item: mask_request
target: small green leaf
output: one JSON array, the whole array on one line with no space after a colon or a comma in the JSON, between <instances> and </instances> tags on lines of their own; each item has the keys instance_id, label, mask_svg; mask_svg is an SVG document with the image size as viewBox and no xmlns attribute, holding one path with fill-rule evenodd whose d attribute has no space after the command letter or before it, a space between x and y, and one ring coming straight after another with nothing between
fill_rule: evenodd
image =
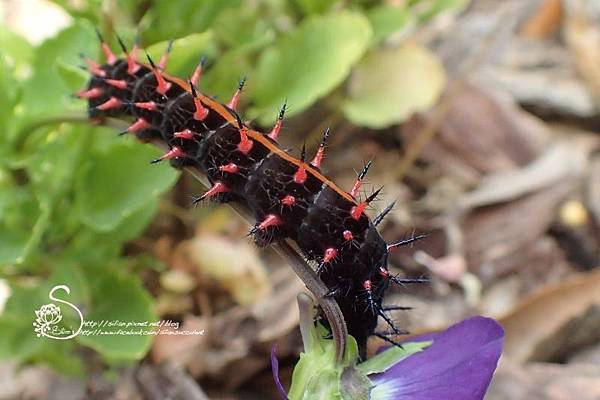
<instances>
[{"instance_id":1,"label":"small green leaf","mask_svg":"<svg viewBox=\"0 0 600 400\"><path fill-rule=\"evenodd\" d=\"M114 244L117 243L122 243L136 238L140 236L144 230L151 222L158 211L160 202L160 199L156 198L152 198L140 208L129 216L121 221L122 222L109 232L96 232L96 240Z\"/></svg>"},{"instance_id":2,"label":"small green leaf","mask_svg":"<svg viewBox=\"0 0 600 400\"><path fill-rule=\"evenodd\" d=\"M63 341L37 337L32 324L36 317L35 312L44 304L51 303L48 297L49 289L49 284L42 284L34 287L25 287L13 286L11 295L7 301L4 312L0 316L0 332L2 332L2 340L0 340L0 359L10 359L25 363L44 363L65 374L76 375L81 372L81 360L74 354L75 342L67 340Z\"/></svg>"},{"instance_id":3,"label":"small green leaf","mask_svg":"<svg viewBox=\"0 0 600 400\"><path fill-rule=\"evenodd\" d=\"M300 359L294 369L291 386L288 395L291 400L336 399L341 399L340 386L342 375L345 370L354 366L358 357L358 347L354 338L350 336L347 337L345 356L341 363L336 362L335 346L333 340L324 338L328 331L322 325L318 324L310 328L310 349L300 354ZM368 387L371 382L365 381Z\"/></svg>"},{"instance_id":4,"label":"small green leaf","mask_svg":"<svg viewBox=\"0 0 600 400\"><path fill-rule=\"evenodd\" d=\"M22 259L29 239L28 233L23 231L11 231L1 228L0 237L0 266L14 263Z\"/></svg>"},{"instance_id":5,"label":"small green leaf","mask_svg":"<svg viewBox=\"0 0 600 400\"><path fill-rule=\"evenodd\" d=\"M176 6L171 1L162 1L154 2L144 19L148 27L144 32L144 43L154 43L158 41L184 36L194 32L201 32L210 28L221 11L228 8L240 8L241 0L204 0L200 2L197 0L178 0Z\"/></svg>"},{"instance_id":6,"label":"small green leaf","mask_svg":"<svg viewBox=\"0 0 600 400\"><path fill-rule=\"evenodd\" d=\"M268 43L274 40L275 34L274 21L269 18L264 18L259 7L255 6L250 6L239 8L229 8L222 11L212 25L217 40L229 48L234 49L258 42Z\"/></svg>"},{"instance_id":7,"label":"small green leaf","mask_svg":"<svg viewBox=\"0 0 600 400\"><path fill-rule=\"evenodd\" d=\"M54 240L60 243L64 242L65 229L62 229L72 214L72 204L68 204L60 215L66 218L52 218L57 211L57 206L65 206L64 196L72 189L85 147L85 143L89 142L89 129L61 124L61 126L36 130L36 135L28 140L28 146L24 146L31 154L24 162L29 179L28 189L32 191L39 203L40 215L30 232L30 236L22 255L17 261L27 261L27 257L36 252L43 237L49 241ZM48 237L47 232L55 237Z\"/></svg>"},{"instance_id":8,"label":"small green leaf","mask_svg":"<svg viewBox=\"0 0 600 400\"><path fill-rule=\"evenodd\" d=\"M67 376L84 377L84 364L78 353L78 349L74 341L59 341L55 340L51 343L49 343L40 350L31 360L32 363L39 364L43 363L49 365L56 371ZM41 339L45 341L50 339Z\"/></svg>"},{"instance_id":9,"label":"small green leaf","mask_svg":"<svg viewBox=\"0 0 600 400\"><path fill-rule=\"evenodd\" d=\"M401 7L389 5L386 4L372 8L368 11L367 16L372 26L374 34L373 37L373 42L378 43L391 35L404 29L412 19L412 13L405 7Z\"/></svg>"},{"instance_id":10,"label":"small green leaf","mask_svg":"<svg viewBox=\"0 0 600 400\"><path fill-rule=\"evenodd\" d=\"M12 149L9 144L15 129L14 118L15 120L15 107L17 103L19 93L21 89L20 82L17 81L15 67L10 59L4 54L0 54L0 128L4 133L0 136L0 158L3 159L11 155ZM5 162L0 162L1 165Z\"/></svg>"},{"instance_id":11,"label":"small green leaf","mask_svg":"<svg viewBox=\"0 0 600 400\"><path fill-rule=\"evenodd\" d=\"M25 161L30 181L30 186L38 199L53 201L62 196L67 189L71 187L81 160L84 144L89 137L90 127L66 125L59 126L49 126L37 130L27 143L26 150L30 155Z\"/></svg>"},{"instance_id":12,"label":"small green leaf","mask_svg":"<svg viewBox=\"0 0 600 400\"><path fill-rule=\"evenodd\" d=\"M382 49L368 55L365 59L356 69L351 79L349 98L343 105L344 114L353 123L374 128L382 128L403 121L415 112L426 110L435 104L444 89L446 79L444 70L439 60L426 48L413 44L405 44L399 47L391 49Z\"/></svg>"},{"instance_id":13,"label":"small green leaf","mask_svg":"<svg viewBox=\"0 0 600 400\"><path fill-rule=\"evenodd\" d=\"M48 303L48 299L47 294L39 287L26 287L11 286L11 294L6 303L4 311L0 316L0 327L3 337L0 343L0 358L10 358L22 361L30 360L37 352L41 351L46 342L37 338L32 324L35 319L35 311L43 304Z\"/></svg>"},{"instance_id":14,"label":"small green leaf","mask_svg":"<svg viewBox=\"0 0 600 400\"><path fill-rule=\"evenodd\" d=\"M89 73L74 65L66 62L60 59L56 60L57 68L57 72L69 89L70 92L73 93L85 87L86 82L90 79Z\"/></svg>"},{"instance_id":15,"label":"small green leaf","mask_svg":"<svg viewBox=\"0 0 600 400\"><path fill-rule=\"evenodd\" d=\"M50 225L50 219L52 208L50 202L46 200L42 200L40 203L40 214L36 222L31 231L31 233L23 250L23 254L16 260L16 263L24 263L30 254L37 250L44 234Z\"/></svg>"},{"instance_id":16,"label":"small green leaf","mask_svg":"<svg viewBox=\"0 0 600 400\"><path fill-rule=\"evenodd\" d=\"M2 56L6 57L9 63L17 72L17 76L23 76L29 72L30 64L33 57L33 49L31 45L27 40L3 26L0 26L0 49L2 49Z\"/></svg>"},{"instance_id":17,"label":"small green leaf","mask_svg":"<svg viewBox=\"0 0 600 400\"><path fill-rule=\"evenodd\" d=\"M59 74L58 60L62 63L75 66L82 64L79 55L83 53L94 59L97 54L97 49L94 31L90 24L84 21L80 21L72 26L62 31L55 37L46 41L36 50L33 65L33 75L25 82L22 103L23 122L35 120L55 115L64 115L66 111L79 111L85 107L85 102L71 98L71 87L62 79L58 78Z\"/></svg>"},{"instance_id":18,"label":"small green leaf","mask_svg":"<svg viewBox=\"0 0 600 400\"><path fill-rule=\"evenodd\" d=\"M252 92L255 108L250 111L250 118L259 116L262 124L269 124L275 119L277 110L287 98L290 108L289 115L298 114L339 85L348 75L352 67L362 56L366 50L372 35L370 24L362 14L345 11L325 16L314 16L303 21L298 27L283 38L272 48L265 51L261 56L253 80L255 85Z\"/></svg>"},{"instance_id":19,"label":"small green leaf","mask_svg":"<svg viewBox=\"0 0 600 400\"><path fill-rule=\"evenodd\" d=\"M103 4L101 0L96 0L77 2L70 0L50 0L54 3L59 6L65 11L77 19L87 19L96 24L100 25L99 21L101 21L102 17L106 15L102 5ZM119 17L123 16L125 9L129 8L129 1L123 0L119 2ZM113 19L116 16L112 16Z\"/></svg>"},{"instance_id":20,"label":"small green leaf","mask_svg":"<svg viewBox=\"0 0 600 400\"><path fill-rule=\"evenodd\" d=\"M92 298L92 304L89 311L84 314L85 320L90 322L113 321L120 321L126 323L151 323L157 321L157 317L153 310L153 304L151 296L143 287L138 277L114 271L113 268L103 266L91 268L87 272L90 281ZM117 325L111 326L107 325L101 328L105 334L89 334L84 331L76 338L78 342L93 348L105 357L114 360L133 360L142 358L150 348L153 336L149 334L118 334L120 329L131 333L140 329L145 332L150 332L152 328L125 327ZM86 329L92 329L89 325Z\"/></svg>"},{"instance_id":21,"label":"small green leaf","mask_svg":"<svg viewBox=\"0 0 600 400\"><path fill-rule=\"evenodd\" d=\"M416 12L417 12L420 23L424 23L440 14L447 12L454 13L461 11L470 3L470 0L420 0L415 3L413 7Z\"/></svg>"},{"instance_id":22,"label":"small green leaf","mask_svg":"<svg viewBox=\"0 0 600 400\"><path fill-rule=\"evenodd\" d=\"M249 42L242 46L239 46L222 54L208 70L203 78L201 84L203 91L218 99L229 99L237 88L239 80L243 77L249 77L245 90L248 93L252 93L255 87L254 74L254 68L251 62L252 55L267 45L270 40L269 38L263 38L253 42ZM242 98L242 103L245 99L245 94Z\"/></svg>"},{"instance_id":23,"label":"small green leaf","mask_svg":"<svg viewBox=\"0 0 600 400\"><path fill-rule=\"evenodd\" d=\"M53 265L53 270L45 285L49 290L55 286L60 285L65 285L69 287L71 293L67 294L63 291L58 292L57 297L67 300L82 309L86 309L89 305L91 301L90 287L84 272L84 268L75 261L66 259L51 259L50 261ZM69 318L75 322L77 315L71 309L68 313L64 312L62 317Z\"/></svg>"},{"instance_id":24,"label":"small green leaf","mask_svg":"<svg viewBox=\"0 0 600 400\"><path fill-rule=\"evenodd\" d=\"M210 31L202 33L196 33L174 40L172 49L168 59L167 70L174 76L190 76L199 61L201 56L211 57L216 54L216 48L214 42L214 34ZM168 45L168 41L163 41L148 47L147 51L156 64L164 52Z\"/></svg>"},{"instance_id":25,"label":"small green leaf","mask_svg":"<svg viewBox=\"0 0 600 400\"><path fill-rule=\"evenodd\" d=\"M71 240L70 245L65 253L65 257L76 260L84 265L91 264L101 264L120 255L124 242L137 238L149 224L158 210L159 203L159 199L152 199L142 207L123 220L115 227L109 231L98 231L88 227L79 230L76 236Z\"/></svg>"},{"instance_id":26,"label":"small green leaf","mask_svg":"<svg viewBox=\"0 0 600 400\"><path fill-rule=\"evenodd\" d=\"M229 99L237 88L239 80L246 75L252 76L252 66L249 60L248 51L243 46L227 52L218 58L215 65L211 66L202 80L202 87L205 92L219 99ZM246 91L251 93L251 90Z\"/></svg>"},{"instance_id":27,"label":"small green leaf","mask_svg":"<svg viewBox=\"0 0 600 400\"><path fill-rule=\"evenodd\" d=\"M0 266L18 263L23 261L27 253L38 240L44 226L47 226L48 218L48 208L37 201L27 187L17 187L7 182L0 184Z\"/></svg>"},{"instance_id":28,"label":"small green leaf","mask_svg":"<svg viewBox=\"0 0 600 400\"><path fill-rule=\"evenodd\" d=\"M432 344L432 341L425 341L423 342L415 342L403 343L401 347L393 346L362 363L357 365L356 368L365 375L384 372L392 366L413 354L420 352Z\"/></svg>"},{"instance_id":29,"label":"small green leaf","mask_svg":"<svg viewBox=\"0 0 600 400\"><path fill-rule=\"evenodd\" d=\"M89 168L83 176L80 185L78 204L82 221L93 228L102 231L114 230L123 220L147 205L172 186L178 176L178 172L169 166L167 162L156 165L149 165L150 161L158 156L160 152L151 146L145 146L132 142L121 142L111 146L108 150L92 156Z\"/></svg>"},{"instance_id":30,"label":"small green leaf","mask_svg":"<svg viewBox=\"0 0 600 400\"><path fill-rule=\"evenodd\" d=\"M308 15L317 14L321 14L330 9L334 5L340 1L338 0L295 0L295 2L302 10L304 14Z\"/></svg>"}]
</instances>

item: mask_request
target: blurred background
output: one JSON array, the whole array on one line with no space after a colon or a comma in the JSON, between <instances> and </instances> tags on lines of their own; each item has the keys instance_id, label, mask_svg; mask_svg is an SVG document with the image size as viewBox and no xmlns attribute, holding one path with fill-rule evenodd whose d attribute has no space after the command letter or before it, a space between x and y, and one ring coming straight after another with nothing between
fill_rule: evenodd
<instances>
[{"instance_id":1,"label":"blurred background","mask_svg":"<svg viewBox=\"0 0 600 400\"><path fill-rule=\"evenodd\" d=\"M281 142L296 153L304 142L314 151L325 128L333 130L324 170L342 186L349 188L365 161L375 158L365 190L384 185L377 210L396 200L396 207L381 229L387 241L404 240L414 233L429 233L427 238L392 254L390 269L401 275L430 278L431 283L390 290L386 303L414 308L393 314L399 325L414 333L442 329L472 314L496 317L506 329L505 351L487 399L600 399L600 112L600 3L596 0L104 0L2 0L0 13L0 399L276 399L269 361L270 347L277 343L283 378L287 384L301 348L295 295L306 289L283 260L268 249L258 251L246 236L250 224L226 206L190 207L191 196L204 190L193 178L164 164L148 165L159 151L130 137L117 138L115 129L87 124L85 102L70 97L88 80L79 54L102 60L94 29L98 27L116 50L115 32L130 46L139 30L142 46L158 59L170 38L175 40L168 71L181 78L189 76L201 55L208 60L200 88L226 102L242 76L249 77L241 107L244 118L257 128L269 129L286 98L289 107ZM185 336L81 336L63 342L34 336L34 311L47 302L49 288L62 283L72 288L69 297L90 320L169 320L205 334ZM373 339L372 352L383 344Z\"/></svg>"}]
</instances>

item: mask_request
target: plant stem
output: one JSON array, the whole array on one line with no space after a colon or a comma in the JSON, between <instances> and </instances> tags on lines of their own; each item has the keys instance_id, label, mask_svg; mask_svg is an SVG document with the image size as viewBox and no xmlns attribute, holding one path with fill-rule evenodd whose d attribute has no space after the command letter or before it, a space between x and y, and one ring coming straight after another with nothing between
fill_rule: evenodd
<instances>
[{"instance_id":1,"label":"plant stem","mask_svg":"<svg viewBox=\"0 0 600 400\"><path fill-rule=\"evenodd\" d=\"M282 240L271 244L271 247L283 258L288 262L296 274L304 283L307 288L313 295L325 314L331 328L336 350L336 359L339 364L343 361L346 344L347 328L343 316L337 303L333 297L328 295L329 290L298 250L297 250L286 240ZM228 203L232 208L247 221L252 224L254 216L250 214L250 210L238 203ZM198 168L192 167L186 167L183 169L187 171L205 187L209 187L210 185L205 176ZM126 126L121 120L107 119L106 125L115 127L120 129ZM168 146L162 141L157 140L151 143L164 150L168 150Z\"/></svg>"},{"instance_id":2,"label":"plant stem","mask_svg":"<svg viewBox=\"0 0 600 400\"><path fill-rule=\"evenodd\" d=\"M329 291L327 287L320 279L314 270L306 261L299 251L294 248L285 240L281 240L272 244L271 247L283 258L288 262L298 277L303 281L307 288L313 295L325 314L331 328L336 350L336 359L338 363L342 362L346 345L347 328L339 306L333 297L328 295ZM63 123L89 123L88 115L83 114L67 115L53 117L38 121L21 129L19 147L24 144L26 134L47 125ZM230 206L251 224L254 219L249 210L240 203L229 203ZM187 171L205 187L210 186L202 171L194 167L184 167ZM128 126L124 121L108 118L104 125L122 129ZM157 140L151 143L164 150L169 148L164 142Z\"/></svg>"},{"instance_id":3,"label":"plant stem","mask_svg":"<svg viewBox=\"0 0 600 400\"><path fill-rule=\"evenodd\" d=\"M90 124L90 119L85 113L75 113L74 114L48 117L37 120L20 128L16 136L16 141L14 145L15 150L20 152L31 132L48 125L52 125L64 123L85 124Z\"/></svg>"}]
</instances>

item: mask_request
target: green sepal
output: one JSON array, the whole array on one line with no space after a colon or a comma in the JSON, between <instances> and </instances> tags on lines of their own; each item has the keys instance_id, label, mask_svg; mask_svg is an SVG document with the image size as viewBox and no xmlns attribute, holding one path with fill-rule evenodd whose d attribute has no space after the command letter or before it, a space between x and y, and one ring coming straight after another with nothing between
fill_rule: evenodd
<instances>
[{"instance_id":1,"label":"green sepal","mask_svg":"<svg viewBox=\"0 0 600 400\"><path fill-rule=\"evenodd\" d=\"M392 366L411 355L421 351L432 344L432 341L425 341L423 342L415 342L403 343L401 347L393 346L380 353L360 364L356 366L363 374L368 375L376 373L383 373Z\"/></svg>"},{"instance_id":2,"label":"green sepal","mask_svg":"<svg viewBox=\"0 0 600 400\"><path fill-rule=\"evenodd\" d=\"M431 345L432 341L406 343L399 347L392 347L376 355L363 363L358 363L359 355L357 343L353 337L348 336L343 360L339 364L336 360L335 346L333 340L324 338L329 332L320 324L310 326L304 352L300 354L300 359L296 365L292 377L292 383L288 396L290 400L315 400L319 399L360 400L368 400L372 384L368 377L369 374L382 373L397 363L411 355L419 352Z\"/></svg>"}]
</instances>

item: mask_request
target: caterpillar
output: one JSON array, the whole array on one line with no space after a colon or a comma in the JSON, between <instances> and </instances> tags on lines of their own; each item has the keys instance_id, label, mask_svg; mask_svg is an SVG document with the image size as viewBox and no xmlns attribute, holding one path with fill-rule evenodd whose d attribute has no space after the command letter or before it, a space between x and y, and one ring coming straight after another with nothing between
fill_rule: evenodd
<instances>
[{"instance_id":1,"label":"caterpillar","mask_svg":"<svg viewBox=\"0 0 600 400\"><path fill-rule=\"evenodd\" d=\"M363 167L350 191L345 191L320 171L330 130L325 132L315 155L309 160L304 146L298 159L277 144L286 109L285 104L280 110L275 124L269 132L263 133L253 129L241 119L236 110L244 85L243 79L229 102L224 104L200 92L197 88L205 63L200 61L188 82L165 73L172 41L157 64L148 55L146 64L139 60L140 45L136 43L129 51L121 39L117 38L123 53L123 57L117 57L98 31L98 35L105 58L103 65L84 56L86 68L91 74L87 87L75 95L88 101L88 117L100 123L107 117L132 119L132 124L120 134L135 134L141 141L162 140L170 149L151 163L169 160L174 167L193 166L203 171L213 187L193 200L194 204L207 200L222 202L237 201L247 206L258 220L249 233L260 248L275 241L289 238L296 242L306 259L317 264L317 273L339 305L349 332L357 342L360 353L364 358L368 337L377 336L391 343L397 343L388 336L406 333L396 327L386 312L400 307L384 307L383 301L386 290L393 284L400 285L417 280L399 278L390 273L387 266L388 253L392 249L419 239L421 235L398 243L386 244L376 227L394 207L393 203L371 220L366 213L370 203L377 197L380 189L360 200L360 189L371 162ZM375 332L379 316L385 320L392 331ZM327 327L327 322L321 314L320 318Z\"/></svg>"}]
</instances>

